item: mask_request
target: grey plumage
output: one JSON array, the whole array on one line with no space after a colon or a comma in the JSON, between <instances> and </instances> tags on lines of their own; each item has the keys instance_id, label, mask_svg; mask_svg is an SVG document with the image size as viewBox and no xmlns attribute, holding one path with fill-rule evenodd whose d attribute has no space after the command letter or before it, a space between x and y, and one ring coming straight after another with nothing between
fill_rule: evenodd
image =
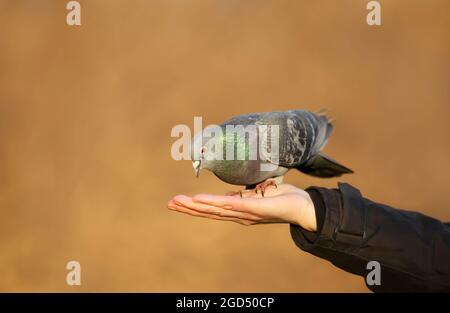
<instances>
[{"instance_id":1,"label":"grey plumage","mask_svg":"<svg viewBox=\"0 0 450 313\"><path fill-rule=\"evenodd\" d=\"M316 114L303 110L293 110L283 112L253 113L234 117L220 125L223 135L211 138L196 134L192 148L192 158L194 167L197 171L201 168L205 168L211 171L223 181L237 185L253 186L270 178L281 177L290 169L294 168L312 176L323 177L336 177L346 173L354 172L320 152L327 142L333 128L331 121L323 114ZM253 125L257 126L266 125L268 127L258 128L259 144L257 158L252 160L249 159L249 141L245 134L234 134L226 131L227 127L238 125L246 126ZM233 160L224 160L211 159L211 154L219 142L223 148L225 157L225 148L227 143L231 143L235 148ZM279 133L279 154L270 153L270 135L273 130L273 125L278 125ZM274 165L272 170L261 170L261 164ZM240 152L245 154L245 158L240 160L235 157ZM201 147L201 151L194 150Z\"/></svg>"}]
</instances>

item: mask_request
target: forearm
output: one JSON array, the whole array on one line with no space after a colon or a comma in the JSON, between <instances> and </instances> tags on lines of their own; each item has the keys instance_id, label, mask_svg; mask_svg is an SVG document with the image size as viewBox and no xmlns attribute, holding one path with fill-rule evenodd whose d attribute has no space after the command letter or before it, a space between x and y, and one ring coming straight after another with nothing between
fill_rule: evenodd
<instances>
[{"instance_id":1,"label":"forearm","mask_svg":"<svg viewBox=\"0 0 450 313\"><path fill-rule=\"evenodd\" d=\"M440 290L450 290L450 232L449 227L434 219L421 214L396 209L364 199L358 191L349 185L340 183L339 189L311 188L307 190L316 208L317 232L313 233L296 226L291 226L291 234L296 244L302 249L315 255L328 260L337 266L347 271L365 277L368 271L366 267L369 261L378 261L381 266L381 286L367 286L375 291Z\"/></svg>"}]
</instances>

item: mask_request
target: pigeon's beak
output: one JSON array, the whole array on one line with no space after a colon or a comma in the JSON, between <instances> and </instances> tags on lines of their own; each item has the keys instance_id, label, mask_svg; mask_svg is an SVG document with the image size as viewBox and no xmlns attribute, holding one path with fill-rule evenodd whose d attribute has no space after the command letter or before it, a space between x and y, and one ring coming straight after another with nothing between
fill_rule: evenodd
<instances>
[{"instance_id":1,"label":"pigeon's beak","mask_svg":"<svg viewBox=\"0 0 450 313\"><path fill-rule=\"evenodd\" d=\"M192 163L194 169L195 175L197 177L199 177L201 166L201 162L202 164L201 160L196 160L192 162Z\"/></svg>"}]
</instances>

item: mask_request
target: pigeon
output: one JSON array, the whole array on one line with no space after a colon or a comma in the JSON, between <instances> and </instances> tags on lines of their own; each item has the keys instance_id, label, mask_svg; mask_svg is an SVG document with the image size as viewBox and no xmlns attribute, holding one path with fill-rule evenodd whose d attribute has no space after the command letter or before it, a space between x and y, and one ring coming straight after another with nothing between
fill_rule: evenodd
<instances>
[{"instance_id":1,"label":"pigeon","mask_svg":"<svg viewBox=\"0 0 450 313\"><path fill-rule=\"evenodd\" d=\"M201 169L206 169L212 172L220 179L229 184L245 186L246 189L260 189L264 197L264 189L268 186L282 183L283 176L289 169L295 169L308 175L325 178L338 177L344 174L353 173L353 171L321 152L326 144L333 129L332 121L323 112L315 113L304 110L289 110L291 111L255 113L247 114L234 117L217 126L207 134L208 127L194 136L191 148L191 158L195 174L198 178ZM272 152L272 144L277 139L278 146ZM240 127L248 131L229 131ZM250 137L256 134L257 140L250 141ZM255 145L251 142L256 143L257 148L255 153Z\"/></svg>"}]
</instances>

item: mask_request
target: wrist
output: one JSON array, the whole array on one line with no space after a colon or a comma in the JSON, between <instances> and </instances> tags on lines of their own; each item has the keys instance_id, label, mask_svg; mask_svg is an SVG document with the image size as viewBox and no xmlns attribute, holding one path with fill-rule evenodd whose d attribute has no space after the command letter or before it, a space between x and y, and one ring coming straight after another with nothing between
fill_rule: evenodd
<instances>
[{"instance_id":1,"label":"wrist","mask_svg":"<svg viewBox=\"0 0 450 313\"><path fill-rule=\"evenodd\" d=\"M314 203L308 193L307 195L307 203L305 206L305 222L306 220L305 226L304 226L306 230L315 232L317 229L316 212L315 208Z\"/></svg>"},{"instance_id":2,"label":"wrist","mask_svg":"<svg viewBox=\"0 0 450 313\"><path fill-rule=\"evenodd\" d=\"M305 193L301 195L302 197L302 201L299 201L300 205L298 209L298 215L296 220L296 224L308 231L314 232L317 231L317 225L315 207L313 200L307 192L303 192Z\"/></svg>"}]
</instances>

